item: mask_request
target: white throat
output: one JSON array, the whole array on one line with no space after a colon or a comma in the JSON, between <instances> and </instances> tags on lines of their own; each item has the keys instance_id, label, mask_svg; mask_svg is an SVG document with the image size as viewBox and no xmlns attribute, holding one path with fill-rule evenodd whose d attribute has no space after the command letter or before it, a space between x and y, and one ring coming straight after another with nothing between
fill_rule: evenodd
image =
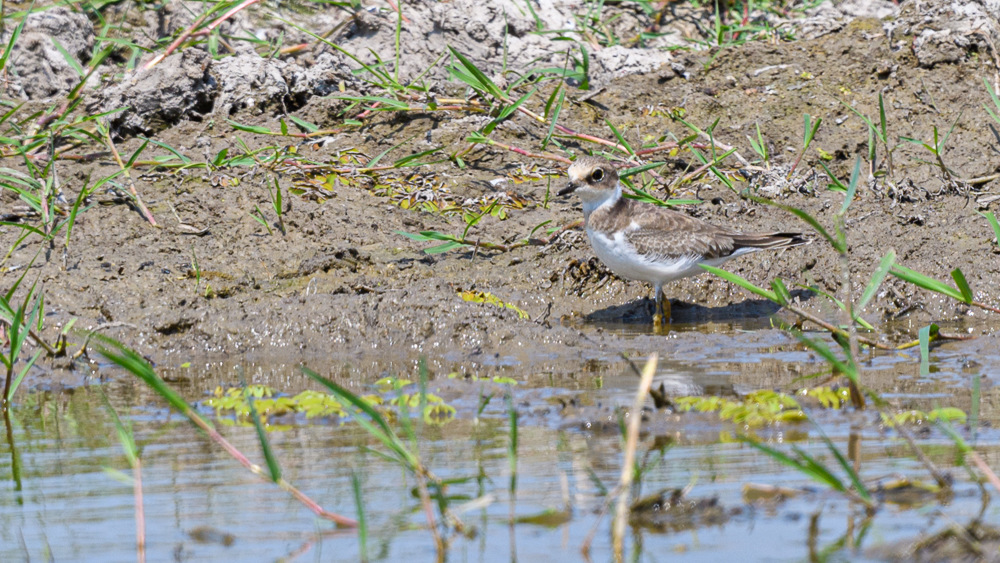
<instances>
[{"instance_id":1,"label":"white throat","mask_svg":"<svg viewBox=\"0 0 1000 563\"><path fill-rule=\"evenodd\" d=\"M595 211L600 208L613 206L622 196L622 189L620 181L616 185L614 190L597 190L589 188L577 189L582 201L585 220L589 220L590 215Z\"/></svg>"}]
</instances>

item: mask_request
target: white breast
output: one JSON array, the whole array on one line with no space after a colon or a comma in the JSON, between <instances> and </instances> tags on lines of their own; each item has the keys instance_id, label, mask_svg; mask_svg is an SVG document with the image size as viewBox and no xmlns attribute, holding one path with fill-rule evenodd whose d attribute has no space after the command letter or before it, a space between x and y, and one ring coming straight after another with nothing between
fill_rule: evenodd
<instances>
[{"instance_id":1,"label":"white breast","mask_svg":"<svg viewBox=\"0 0 1000 563\"><path fill-rule=\"evenodd\" d=\"M679 279L705 273L698 265L702 263L714 266L719 265L738 255L745 253L738 251L735 255L706 261L700 256L690 255L668 260L655 261L638 253L625 237L625 232L618 232L611 235L587 228L587 233L595 253L607 267L618 275L627 279L647 282L659 285Z\"/></svg>"}]
</instances>

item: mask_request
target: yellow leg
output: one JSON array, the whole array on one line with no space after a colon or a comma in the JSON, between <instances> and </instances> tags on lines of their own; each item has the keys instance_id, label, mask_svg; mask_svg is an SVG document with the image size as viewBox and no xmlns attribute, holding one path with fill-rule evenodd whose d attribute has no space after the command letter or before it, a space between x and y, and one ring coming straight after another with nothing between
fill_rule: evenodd
<instances>
[{"instance_id":1,"label":"yellow leg","mask_svg":"<svg viewBox=\"0 0 1000 563\"><path fill-rule=\"evenodd\" d=\"M671 307L669 299L665 299L660 286L654 286L655 300L655 310L653 318L653 323L655 328L660 328L665 324L669 324L671 316Z\"/></svg>"}]
</instances>

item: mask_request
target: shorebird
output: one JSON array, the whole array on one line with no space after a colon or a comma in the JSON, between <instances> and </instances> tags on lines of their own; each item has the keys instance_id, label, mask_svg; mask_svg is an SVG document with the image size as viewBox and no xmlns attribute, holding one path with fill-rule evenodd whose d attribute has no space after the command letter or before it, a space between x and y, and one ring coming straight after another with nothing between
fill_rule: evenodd
<instances>
[{"instance_id":1,"label":"shorebird","mask_svg":"<svg viewBox=\"0 0 1000 563\"><path fill-rule=\"evenodd\" d=\"M704 273L699 264L718 266L731 259L759 250L791 247L809 243L809 239L796 232L740 233L670 209L625 198L617 171L610 161L596 157L580 157L568 168L569 186L559 191L560 196L576 192L582 200L586 231L594 252L607 267L620 277L652 283L655 295L654 325L658 327L670 319L670 302L663 299L662 285L672 281Z\"/></svg>"}]
</instances>

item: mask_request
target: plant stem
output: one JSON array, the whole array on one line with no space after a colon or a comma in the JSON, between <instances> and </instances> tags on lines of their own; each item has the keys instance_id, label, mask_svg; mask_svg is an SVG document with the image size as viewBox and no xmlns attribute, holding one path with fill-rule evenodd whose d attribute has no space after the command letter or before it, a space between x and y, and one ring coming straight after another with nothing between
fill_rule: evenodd
<instances>
[{"instance_id":1,"label":"plant stem","mask_svg":"<svg viewBox=\"0 0 1000 563\"><path fill-rule=\"evenodd\" d=\"M434 515L429 494L426 483L426 472L422 466L414 467L414 472L417 482L417 487L424 513L434 540L438 562L445 562L446 546L438 528Z\"/></svg>"},{"instance_id":2,"label":"plant stem","mask_svg":"<svg viewBox=\"0 0 1000 563\"><path fill-rule=\"evenodd\" d=\"M844 239L843 251L839 254L844 286L846 294L843 300L848 330L848 348L850 355L849 361L855 371L856 377L851 379L849 387L852 404L857 410L864 410L865 406L864 396L859 388L860 367L857 359L860 355L858 343L857 325L854 314L854 303L852 293L852 284L846 240ZM836 227L839 233L846 233L843 212L835 215Z\"/></svg>"},{"instance_id":3,"label":"plant stem","mask_svg":"<svg viewBox=\"0 0 1000 563\"><path fill-rule=\"evenodd\" d=\"M649 392L658 361L658 356L655 352L644 366L642 374L629 417L624 455L622 466L615 517L612 528L613 548L615 555L615 560L619 562L624 561L624 534L628 519L629 511L629 500L632 482L635 470L635 455L642 416L642 408Z\"/></svg>"},{"instance_id":4,"label":"plant stem","mask_svg":"<svg viewBox=\"0 0 1000 563\"><path fill-rule=\"evenodd\" d=\"M182 414L190 420L243 466L262 479L268 482L272 482L271 477L259 466L253 463L234 446L213 428L198 414L188 407L182 410ZM339 526L357 528L357 520L326 511L317 503L282 478L274 482L283 490L289 493L316 515L334 522Z\"/></svg>"},{"instance_id":5,"label":"plant stem","mask_svg":"<svg viewBox=\"0 0 1000 563\"><path fill-rule=\"evenodd\" d=\"M141 471L142 467L140 458L136 456L133 467L133 486L135 510L136 536L137 557L138 563L144 563L146 559L145 554L146 541L145 536L145 525Z\"/></svg>"},{"instance_id":6,"label":"plant stem","mask_svg":"<svg viewBox=\"0 0 1000 563\"><path fill-rule=\"evenodd\" d=\"M128 168L125 165L110 135L109 129L103 129L106 142L125 178L129 191L133 197L140 212L152 226L157 226L156 220L147 208L138 194Z\"/></svg>"}]
</instances>

